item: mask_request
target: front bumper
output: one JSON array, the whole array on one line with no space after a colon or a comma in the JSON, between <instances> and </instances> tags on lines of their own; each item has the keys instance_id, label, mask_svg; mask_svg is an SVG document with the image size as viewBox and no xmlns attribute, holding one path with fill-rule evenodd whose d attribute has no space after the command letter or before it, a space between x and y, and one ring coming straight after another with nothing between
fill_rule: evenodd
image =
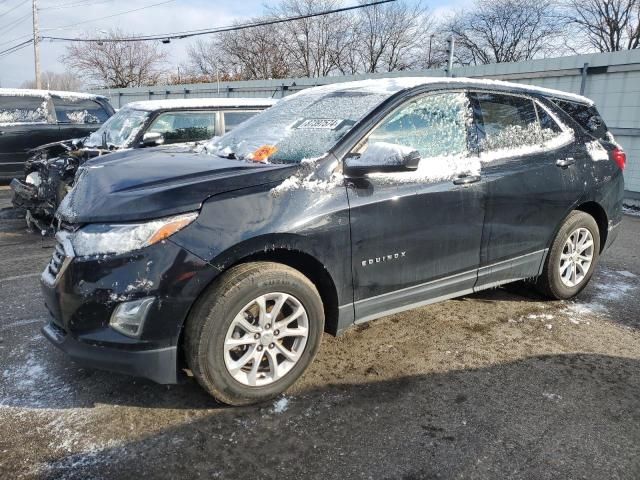
<instances>
[{"instance_id":1,"label":"front bumper","mask_svg":"<svg viewBox=\"0 0 640 480\"><path fill-rule=\"evenodd\" d=\"M146 378L161 384L172 384L177 383L177 346L156 349L135 351L129 351L116 348L108 348L84 343L74 338L53 322L49 322L41 330L44 336L52 343L63 351L79 364L86 367L111 371Z\"/></svg>"},{"instance_id":2,"label":"front bumper","mask_svg":"<svg viewBox=\"0 0 640 480\"><path fill-rule=\"evenodd\" d=\"M10 187L13 192L13 197L12 202L15 207L20 208L28 208L34 206L37 201L38 203L38 190L34 185L28 184L16 178L13 178L10 183Z\"/></svg>"},{"instance_id":3,"label":"front bumper","mask_svg":"<svg viewBox=\"0 0 640 480\"><path fill-rule=\"evenodd\" d=\"M202 291L215 277L217 270L169 240L125 255L83 259L69 256L67 250L58 245L55 256L42 274L41 283L45 304L53 318L42 330L45 337L79 363L85 366L144 377L160 383L176 383L180 365L179 344L183 324L193 303ZM112 313L119 304L143 297L154 297L153 305L148 312L139 337L133 338L116 331L109 324Z\"/></svg>"}]
</instances>

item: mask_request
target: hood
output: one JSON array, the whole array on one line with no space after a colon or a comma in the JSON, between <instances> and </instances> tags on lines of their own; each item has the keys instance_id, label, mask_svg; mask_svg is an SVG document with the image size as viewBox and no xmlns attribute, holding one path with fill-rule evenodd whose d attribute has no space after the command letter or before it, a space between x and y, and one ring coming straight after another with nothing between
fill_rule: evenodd
<instances>
[{"instance_id":1,"label":"hood","mask_svg":"<svg viewBox=\"0 0 640 480\"><path fill-rule=\"evenodd\" d=\"M262 164L226 159L210 155L185 152L172 152L162 148L123 151L92 159L78 169L75 186L62 202L56 214L57 219L70 223L123 222L151 219L197 210L209 196L249 187L281 181L291 175L298 165Z\"/></svg>"}]
</instances>

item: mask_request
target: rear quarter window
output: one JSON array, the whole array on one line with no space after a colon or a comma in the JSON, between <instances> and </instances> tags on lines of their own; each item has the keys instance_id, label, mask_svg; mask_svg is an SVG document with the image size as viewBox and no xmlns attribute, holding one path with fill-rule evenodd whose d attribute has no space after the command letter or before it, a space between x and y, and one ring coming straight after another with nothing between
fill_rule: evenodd
<instances>
[{"instance_id":1,"label":"rear quarter window","mask_svg":"<svg viewBox=\"0 0 640 480\"><path fill-rule=\"evenodd\" d=\"M110 117L109 113L96 101L84 99L58 98L53 97L53 103L55 108L57 121L60 123L71 124L102 124Z\"/></svg>"},{"instance_id":2,"label":"rear quarter window","mask_svg":"<svg viewBox=\"0 0 640 480\"><path fill-rule=\"evenodd\" d=\"M241 123L256 115L259 111L223 111L224 119L224 125L225 133L230 131Z\"/></svg>"},{"instance_id":3,"label":"rear quarter window","mask_svg":"<svg viewBox=\"0 0 640 480\"><path fill-rule=\"evenodd\" d=\"M8 125L13 124L47 123L49 115L47 104L47 100L41 97L29 96L0 96L0 124Z\"/></svg>"},{"instance_id":4,"label":"rear quarter window","mask_svg":"<svg viewBox=\"0 0 640 480\"><path fill-rule=\"evenodd\" d=\"M598 139L604 139L607 133L607 126L594 105L587 105L579 103L557 99L552 99L553 103L567 114L588 133Z\"/></svg>"}]
</instances>

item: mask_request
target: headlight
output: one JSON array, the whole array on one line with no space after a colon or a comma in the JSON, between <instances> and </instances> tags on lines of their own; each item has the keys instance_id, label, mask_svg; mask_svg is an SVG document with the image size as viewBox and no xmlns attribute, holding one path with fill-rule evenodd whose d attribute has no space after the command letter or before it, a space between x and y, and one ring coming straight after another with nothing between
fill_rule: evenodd
<instances>
[{"instance_id":1,"label":"headlight","mask_svg":"<svg viewBox=\"0 0 640 480\"><path fill-rule=\"evenodd\" d=\"M34 185L36 187L40 186L42 182L42 178L39 172L32 172L27 175L25 181L28 184Z\"/></svg>"},{"instance_id":2,"label":"headlight","mask_svg":"<svg viewBox=\"0 0 640 480\"><path fill-rule=\"evenodd\" d=\"M168 238L194 221L198 217L198 212L194 212L141 223L106 224L89 224L68 236L76 256L88 256L112 254L120 254L140 249L152 245Z\"/></svg>"}]
</instances>

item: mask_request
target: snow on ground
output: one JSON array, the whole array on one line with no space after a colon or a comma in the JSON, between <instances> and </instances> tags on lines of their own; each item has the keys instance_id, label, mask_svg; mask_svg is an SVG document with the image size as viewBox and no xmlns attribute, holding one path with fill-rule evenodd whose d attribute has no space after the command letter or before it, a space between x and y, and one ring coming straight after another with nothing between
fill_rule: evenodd
<instances>
[{"instance_id":1,"label":"snow on ground","mask_svg":"<svg viewBox=\"0 0 640 480\"><path fill-rule=\"evenodd\" d=\"M637 276L631 272L624 270L617 271L606 268L600 268L591 280L590 284L587 288L587 292L579 295L578 298L568 303L565 309L570 321L576 325L583 322L588 323L586 319L601 316L607 316L610 312L611 307L620 302L626 297L633 294L639 289L640 285L637 280Z\"/></svg>"},{"instance_id":2,"label":"snow on ground","mask_svg":"<svg viewBox=\"0 0 640 480\"><path fill-rule=\"evenodd\" d=\"M273 412L277 414L279 414L285 412L289 407L289 400L285 397L283 397L274 402L273 408Z\"/></svg>"},{"instance_id":3,"label":"snow on ground","mask_svg":"<svg viewBox=\"0 0 640 480\"><path fill-rule=\"evenodd\" d=\"M627 215L636 216L640 216L640 208L639 208L632 206L623 205L623 213Z\"/></svg>"}]
</instances>

